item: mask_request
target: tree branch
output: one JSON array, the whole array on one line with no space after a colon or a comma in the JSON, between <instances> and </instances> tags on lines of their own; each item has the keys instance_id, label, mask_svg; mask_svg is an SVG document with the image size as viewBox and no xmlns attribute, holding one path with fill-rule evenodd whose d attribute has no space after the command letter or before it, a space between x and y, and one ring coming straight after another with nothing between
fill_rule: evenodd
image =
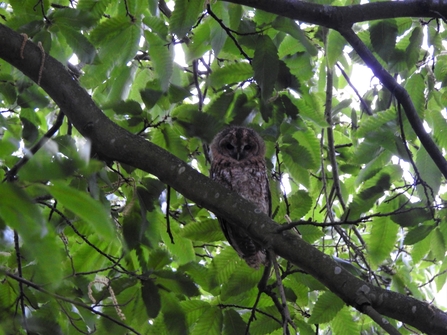
<instances>
[{"instance_id":1,"label":"tree branch","mask_svg":"<svg viewBox=\"0 0 447 335\"><path fill-rule=\"evenodd\" d=\"M276 233L279 225L257 210L255 205L201 174L173 155L148 141L125 130L109 120L94 103L89 95L72 77L64 66L53 58L47 55L44 69L40 82L42 87L56 103L81 134L92 141L93 148L101 155L130 165L157 176L162 182L168 184L189 199L231 222L246 230L251 237L270 248L278 255L295 264L321 282L348 304L362 310L356 301L356 292L362 287L368 287L368 297L373 308L379 313L411 325L424 332L435 335L445 334L447 326L447 314L426 303L407 296L379 288L352 275L341 267L330 257L299 238L295 233L288 231ZM0 24L0 57L37 82L41 56L39 48L31 42L27 42L24 49L24 59L20 59L20 49L23 39L21 35ZM250 222L258 222L252 226Z\"/></svg>"},{"instance_id":2,"label":"tree branch","mask_svg":"<svg viewBox=\"0 0 447 335\"><path fill-rule=\"evenodd\" d=\"M404 17L427 17L444 19L447 15L447 7L443 1L412 0L402 1L388 1L346 6L335 6L323 5L297 0L283 0L279 1L263 0L224 0L226 1L256 8L296 20L323 26L337 30L344 27L351 27L354 23L380 19Z\"/></svg>"}]
</instances>

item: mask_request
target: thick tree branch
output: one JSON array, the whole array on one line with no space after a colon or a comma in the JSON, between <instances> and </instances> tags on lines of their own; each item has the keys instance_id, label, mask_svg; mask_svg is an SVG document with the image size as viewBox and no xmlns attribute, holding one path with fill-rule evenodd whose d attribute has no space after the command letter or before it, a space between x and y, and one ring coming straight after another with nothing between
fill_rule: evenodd
<instances>
[{"instance_id":1,"label":"thick tree branch","mask_svg":"<svg viewBox=\"0 0 447 335\"><path fill-rule=\"evenodd\" d=\"M80 133L91 140L94 148L103 156L125 163L157 176L163 182L168 184L189 199L245 229L257 241L271 248L278 255L292 262L317 279L348 304L361 310L356 298L361 294L367 297L372 308L381 314L406 323L424 332L435 335L445 334L447 330L447 314L426 303L404 295L376 287L357 278L342 268L329 256L324 254L301 239L294 232L287 231L276 233L279 226L249 202L196 171L187 164L163 149L138 136L132 134L115 124L105 116L92 100L90 96L72 77L64 66L53 58L47 55L44 68L40 82L42 87L58 105ZM39 48L31 42L27 42L24 49L24 60L20 56L20 48L24 37L0 24L0 57L11 64L37 83L41 57Z\"/></svg>"},{"instance_id":2,"label":"thick tree branch","mask_svg":"<svg viewBox=\"0 0 447 335\"><path fill-rule=\"evenodd\" d=\"M376 2L358 5L344 6L336 6L322 5L299 0L283 0L279 1L263 0L224 0L226 1L260 9L268 12L273 13L296 20L314 24L338 30L343 27L351 27L354 23L380 19L403 17L430 17L443 19L447 17L447 7L443 1L421 0L393 1Z\"/></svg>"}]
</instances>

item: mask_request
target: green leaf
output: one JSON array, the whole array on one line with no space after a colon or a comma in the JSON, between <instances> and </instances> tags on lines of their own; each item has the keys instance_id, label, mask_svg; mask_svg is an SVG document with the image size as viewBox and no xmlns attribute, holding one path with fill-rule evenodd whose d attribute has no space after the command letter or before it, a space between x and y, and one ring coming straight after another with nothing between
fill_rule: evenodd
<instances>
[{"instance_id":1,"label":"green leaf","mask_svg":"<svg viewBox=\"0 0 447 335\"><path fill-rule=\"evenodd\" d=\"M408 69L410 69L415 66L419 59L419 56L421 52L421 47L423 40L424 35L423 32L422 27L418 26L416 26L411 34L410 39L410 43L407 47L405 51L407 65Z\"/></svg>"},{"instance_id":2,"label":"green leaf","mask_svg":"<svg viewBox=\"0 0 447 335\"><path fill-rule=\"evenodd\" d=\"M408 79L405 84L405 88L410 96L413 103L417 112L422 115L425 110L425 106L426 102L425 97L425 92L424 94L426 88L424 78L421 74L416 73Z\"/></svg>"},{"instance_id":3,"label":"green leaf","mask_svg":"<svg viewBox=\"0 0 447 335\"><path fill-rule=\"evenodd\" d=\"M395 19L389 19L387 20L381 20L376 23L372 24L369 28L371 43L375 52L384 60L387 61L389 60L394 50L396 43L398 28Z\"/></svg>"},{"instance_id":4,"label":"green leaf","mask_svg":"<svg viewBox=\"0 0 447 335\"><path fill-rule=\"evenodd\" d=\"M343 307L345 303L337 296L333 293L329 291L326 291L318 297L318 299L313 309L311 317L308 319L308 323L313 324L319 324L328 322L334 319L337 314Z\"/></svg>"},{"instance_id":5,"label":"green leaf","mask_svg":"<svg viewBox=\"0 0 447 335\"><path fill-rule=\"evenodd\" d=\"M28 194L14 184L6 183L2 183L0 186L0 217L14 229L16 229L23 238L28 242L37 236L44 235L46 228L44 219L38 207L37 206L28 195Z\"/></svg>"},{"instance_id":6,"label":"green leaf","mask_svg":"<svg viewBox=\"0 0 447 335\"><path fill-rule=\"evenodd\" d=\"M316 136L314 131L309 128L308 129L301 131L294 132L293 137L298 141L299 145L305 147L311 155L311 159L303 166L308 168L314 170L319 168L320 160L320 143Z\"/></svg>"},{"instance_id":7,"label":"green leaf","mask_svg":"<svg viewBox=\"0 0 447 335\"><path fill-rule=\"evenodd\" d=\"M213 219L204 221L188 223L182 231L182 236L190 239L194 241L212 242L217 241L221 241L225 239L224 235L221 230L219 225L218 220L211 220Z\"/></svg>"},{"instance_id":8,"label":"green leaf","mask_svg":"<svg viewBox=\"0 0 447 335\"><path fill-rule=\"evenodd\" d=\"M196 24L200 14L204 8L204 0L191 1L187 0L176 0L174 10L170 19L170 25L169 25L171 33L175 34L180 39L184 38L191 29L194 24Z\"/></svg>"},{"instance_id":9,"label":"green leaf","mask_svg":"<svg viewBox=\"0 0 447 335\"><path fill-rule=\"evenodd\" d=\"M164 93L167 91L173 71L173 57L172 52L167 43L156 35L148 31L145 31L145 37L149 45L149 55L153 64L154 69L158 77L160 84L161 89Z\"/></svg>"},{"instance_id":10,"label":"green leaf","mask_svg":"<svg viewBox=\"0 0 447 335\"><path fill-rule=\"evenodd\" d=\"M177 294L182 294L188 297L196 296L200 293L197 287L193 281L189 277L184 274L179 272L175 272L167 270L159 270L153 272L156 277L156 284L162 287L166 290L171 291Z\"/></svg>"},{"instance_id":11,"label":"green leaf","mask_svg":"<svg viewBox=\"0 0 447 335\"><path fill-rule=\"evenodd\" d=\"M238 268L237 266L227 282L223 283L222 287L221 298L224 301L230 298L238 295L248 291L253 288L258 284L261 279L263 273L262 269L255 270L247 266L244 262L240 262Z\"/></svg>"},{"instance_id":12,"label":"green leaf","mask_svg":"<svg viewBox=\"0 0 447 335\"><path fill-rule=\"evenodd\" d=\"M425 200L430 202L434 200L434 197L438 192L440 188L442 175L440 171L437 166L424 148L421 146L416 155L415 163L419 173L420 177L425 184L418 184L416 188L420 199Z\"/></svg>"},{"instance_id":13,"label":"green leaf","mask_svg":"<svg viewBox=\"0 0 447 335\"><path fill-rule=\"evenodd\" d=\"M216 306L211 306L211 308L208 308L199 318L191 334L194 335L200 335L204 334L215 335L220 335L221 333L223 318L222 312L220 308Z\"/></svg>"},{"instance_id":14,"label":"green leaf","mask_svg":"<svg viewBox=\"0 0 447 335\"><path fill-rule=\"evenodd\" d=\"M232 309L225 309L224 311L223 326L223 330L222 334L225 335L243 334L246 330L246 325L244 321L242 320L241 315L234 310Z\"/></svg>"},{"instance_id":15,"label":"green leaf","mask_svg":"<svg viewBox=\"0 0 447 335\"><path fill-rule=\"evenodd\" d=\"M96 49L89 41L86 37L77 31L67 26L61 26L60 29L65 38L67 43L77 55L80 61L89 64L93 63L93 62L97 56Z\"/></svg>"},{"instance_id":16,"label":"green leaf","mask_svg":"<svg viewBox=\"0 0 447 335\"><path fill-rule=\"evenodd\" d=\"M122 101L113 107L113 109L117 114L126 115L139 115L143 113L143 111L140 104L136 101L132 100L128 100L126 101Z\"/></svg>"},{"instance_id":17,"label":"green leaf","mask_svg":"<svg viewBox=\"0 0 447 335\"><path fill-rule=\"evenodd\" d=\"M103 14L104 15L105 12L107 7L112 1L113 0L103 0L99 1L93 0L79 0L76 7L77 9L82 10L88 12L94 17L99 20Z\"/></svg>"},{"instance_id":18,"label":"green leaf","mask_svg":"<svg viewBox=\"0 0 447 335\"><path fill-rule=\"evenodd\" d=\"M370 257L373 264L377 266L389 257L397 240L397 234L399 230L399 226L386 217L374 217L371 226L371 232L369 237L368 250L368 254ZM388 213L394 211L394 206L384 202L378 209L382 213Z\"/></svg>"},{"instance_id":19,"label":"green leaf","mask_svg":"<svg viewBox=\"0 0 447 335\"><path fill-rule=\"evenodd\" d=\"M346 306L342 306L344 307L338 312L334 318L331 323L331 328L335 335L356 334L360 334L361 332L359 328L359 324L353 317L350 308Z\"/></svg>"},{"instance_id":20,"label":"green leaf","mask_svg":"<svg viewBox=\"0 0 447 335\"><path fill-rule=\"evenodd\" d=\"M161 309L161 300L160 295L158 291L158 288L150 278L147 280L142 282L141 293L144 304L147 314L149 318L156 318L159 313Z\"/></svg>"},{"instance_id":21,"label":"green leaf","mask_svg":"<svg viewBox=\"0 0 447 335\"><path fill-rule=\"evenodd\" d=\"M365 183L359 193L354 196L353 201L349 204L348 208L343 216L344 219L355 220L359 218L361 214L365 213L371 209L377 199L383 196L384 192L390 188L392 181L396 179L400 171L400 166L388 166L366 182Z\"/></svg>"},{"instance_id":22,"label":"green leaf","mask_svg":"<svg viewBox=\"0 0 447 335\"><path fill-rule=\"evenodd\" d=\"M435 225L422 225L410 230L409 231L405 237L404 242L402 242L406 245L412 245L416 243L425 239L430 233L432 231L435 229Z\"/></svg>"},{"instance_id":23,"label":"green leaf","mask_svg":"<svg viewBox=\"0 0 447 335\"><path fill-rule=\"evenodd\" d=\"M230 84L238 83L247 80L254 75L253 69L249 63L245 62L236 63L230 64L213 71L209 77L209 83L211 87L219 88L225 85Z\"/></svg>"},{"instance_id":24,"label":"green leaf","mask_svg":"<svg viewBox=\"0 0 447 335\"><path fill-rule=\"evenodd\" d=\"M289 196L289 201L291 209L290 218L293 220L298 220L302 218L311 208L313 202L312 199L306 191L302 190L299 190L295 193L290 197Z\"/></svg>"},{"instance_id":25,"label":"green leaf","mask_svg":"<svg viewBox=\"0 0 447 335\"><path fill-rule=\"evenodd\" d=\"M170 335L186 335L188 334L187 330L185 313L179 303L179 301L176 296L172 293L168 293L162 290L160 292L162 299L162 308L164 323Z\"/></svg>"},{"instance_id":26,"label":"green leaf","mask_svg":"<svg viewBox=\"0 0 447 335\"><path fill-rule=\"evenodd\" d=\"M359 139L365 136L369 133L375 131L385 124L389 122L397 119L396 111L393 107L384 111L377 112L373 115L366 118L360 122L360 128L354 133Z\"/></svg>"},{"instance_id":27,"label":"green leaf","mask_svg":"<svg viewBox=\"0 0 447 335\"><path fill-rule=\"evenodd\" d=\"M272 24L273 28L278 30L284 32L293 37L301 43L305 48L310 55L314 57L319 53L315 46L311 43L309 39L296 22L291 19L282 16L278 16Z\"/></svg>"},{"instance_id":28,"label":"green leaf","mask_svg":"<svg viewBox=\"0 0 447 335\"><path fill-rule=\"evenodd\" d=\"M203 313L207 311L211 307L209 303L205 301L199 300L184 300L180 302L180 304L185 313L186 317L187 323L190 327L194 325Z\"/></svg>"},{"instance_id":29,"label":"green leaf","mask_svg":"<svg viewBox=\"0 0 447 335\"><path fill-rule=\"evenodd\" d=\"M111 240L115 238L115 234L111 220L110 215L106 210L102 204L91 197L86 193L69 186L62 182L53 182L54 185L46 187L47 191L52 194L55 199L66 208L78 216L93 228L95 232L105 240Z\"/></svg>"},{"instance_id":30,"label":"green leaf","mask_svg":"<svg viewBox=\"0 0 447 335\"><path fill-rule=\"evenodd\" d=\"M252 63L254 74L254 78L261 89L261 94L264 100L269 99L272 95L274 84L276 81L279 70L279 60L276 47L271 39L265 35L258 36L258 39Z\"/></svg>"},{"instance_id":31,"label":"green leaf","mask_svg":"<svg viewBox=\"0 0 447 335\"><path fill-rule=\"evenodd\" d=\"M328 65L331 69L334 66L342 54L343 52L344 47L346 44L346 40L342 37L340 33L335 30L331 29L328 34L327 49L326 53L328 61Z\"/></svg>"},{"instance_id":32,"label":"green leaf","mask_svg":"<svg viewBox=\"0 0 447 335\"><path fill-rule=\"evenodd\" d=\"M446 242L438 226L431 232L430 236L431 246L431 252L436 259L437 260L442 260L445 258L446 254Z\"/></svg>"},{"instance_id":33,"label":"green leaf","mask_svg":"<svg viewBox=\"0 0 447 335\"><path fill-rule=\"evenodd\" d=\"M297 164L301 165L304 169L313 169L315 166L312 155L308 148L299 144L296 140L294 144L288 145L281 145L281 151L284 156L289 156L292 160L293 164ZM287 162L286 163L288 166Z\"/></svg>"},{"instance_id":34,"label":"green leaf","mask_svg":"<svg viewBox=\"0 0 447 335\"><path fill-rule=\"evenodd\" d=\"M96 21L96 18L88 11L84 11L79 9L67 8L60 8L52 13L49 17L53 25L57 25L60 29L63 26L69 27L74 30L78 30L91 28Z\"/></svg>"}]
</instances>

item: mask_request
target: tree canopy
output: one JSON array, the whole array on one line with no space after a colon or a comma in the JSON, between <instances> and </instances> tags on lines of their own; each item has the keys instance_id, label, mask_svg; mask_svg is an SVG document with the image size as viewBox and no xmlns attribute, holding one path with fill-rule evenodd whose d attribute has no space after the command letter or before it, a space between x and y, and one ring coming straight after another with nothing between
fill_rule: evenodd
<instances>
[{"instance_id":1,"label":"tree canopy","mask_svg":"<svg viewBox=\"0 0 447 335\"><path fill-rule=\"evenodd\" d=\"M447 229L446 216L447 82L446 5L441 1L414 0L389 2L329 0L304 1L290 0L177 1L134 0L9 0L0 3L0 179L0 334L388 334L447 334L447 302L438 299L447 279ZM265 140L272 198L272 218L258 212L253 205L208 178L209 162L208 146L214 135L227 125L246 125L256 130ZM238 225L278 257L265 287L257 288L264 271L249 268L224 239L216 215Z\"/></svg>"}]
</instances>

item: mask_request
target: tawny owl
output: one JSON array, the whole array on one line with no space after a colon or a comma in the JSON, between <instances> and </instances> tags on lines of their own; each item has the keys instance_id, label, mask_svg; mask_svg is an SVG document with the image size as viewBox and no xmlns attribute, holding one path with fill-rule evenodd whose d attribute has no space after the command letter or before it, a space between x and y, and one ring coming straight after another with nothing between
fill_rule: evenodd
<instances>
[{"instance_id":1,"label":"tawny owl","mask_svg":"<svg viewBox=\"0 0 447 335\"><path fill-rule=\"evenodd\" d=\"M233 126L225 129L217 134L210 146L211 160L212 160L210 174L212 179L241 195L245 199L250 201L266 214L271 216L271 198L265 161L265 145L263 139L253 130L249 128ZM219 218L220 225L229 243L246 262L249 266L257 269L262 264L267 265L268 261L266 255L266 251L258 243L254 241L241 229L229 224L223 219Z\"/></svg>"}]
</instances>

